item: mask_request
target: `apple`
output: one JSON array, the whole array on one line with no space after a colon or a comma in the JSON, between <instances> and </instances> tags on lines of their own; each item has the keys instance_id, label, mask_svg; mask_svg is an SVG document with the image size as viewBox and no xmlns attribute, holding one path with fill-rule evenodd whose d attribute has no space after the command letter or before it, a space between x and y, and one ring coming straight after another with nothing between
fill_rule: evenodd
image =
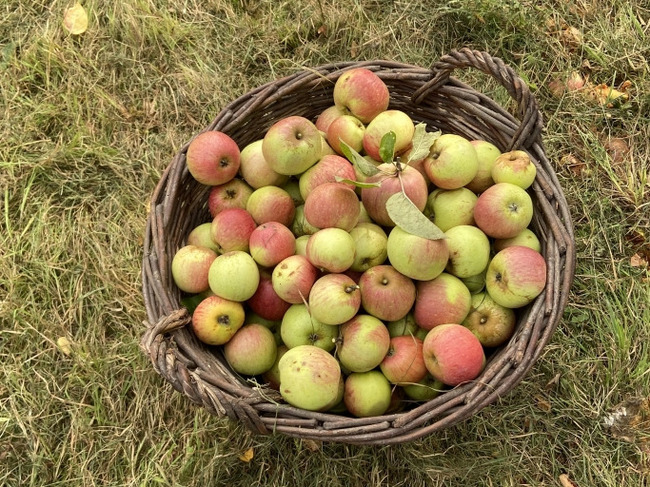
<instances>
[{"instance_id":1,"label":"apple","mask_svg":"<svg viewBox=\"0 0 650 487\"><path fill-rule=\"evenodd\" d=\"M311 235L320 229L312 225L306 220L304 213L304 204L296 207L295 210L294 218L291 225L291 229L295 236L299 237L302 236L307 236Z\"/></svg>"},{"instance_id":2,"label":"apple","mask_svg":"<svg viewBox=\"0 0 650 487\"><path fill-rule=\"evenodd\" d=\"M363 202L360 201L360 212L359 217L358 224L365 223L374 223L370 217L363 203Z\"/></svg>"},{"instance_id":3,"label":"apple","mask_svg":"<svg viewBox=\"0 0 650 487\"><path fill-rule=\"evenodd\" d=\"M461 324L474 333L484 347L496 347L504 343L513 335L516 324L516 316L513 309L504 307L495 302L485 291L472 296L470 313Z\"/></svg>"},{"instance_id":4,"label":"apple","mask_svg":"<svg viewBox=\"0 0 650 487\"><path fill-rule=\"evenodd\" d=\"M337 182L331 183L324 183L316 187L310 192L305 201L304 208L304 213L306 221L315 227L323 229L333 227L339 228L349 232L358 222L360 210L359 200L354 190L344 184Z\"/></svg>"},{"instance_id":5,"label":"apple","mask_svg":"<svg viewBox=\"0 0 650 487\"><path fill-rule=\"evenodd\" d=\"M324 271L336 273L340 273L350 268L355 259L355 242L351 235L343 229L335 228L325 228L311 235L307 243L306 254L308 261L317 268Z\"/></svg>"},{"instance_id":6,"label":"apple","mask_svg":"<svg viewBox=\"0 0 650 487\"><path fill-rule=\"evenodd\" d=\"M487 266L481 273L460 279L466 285L470 292L470 293L475 294L484 290L485 286L485 279L487 271ZM489 260L488 263L489 266Z\"/></svg>"},{"instance_id":7,"label":"apple","mask_svg":"<svg viewBox=\"0 0 650 487\"><path fill-rule=\"evenodd\" d=\"M412 310L403 317L403 318L393 321L386 323L386 326L389 332L391 338L396 336L411 335L416 335L419 328L415 321Z\"/></svg>"},{"instance_id":8,"label":"apple","mask_svg":"<svg viewBox=\"0 0 650 487\"><path fill-rule=\"evenodd\" d=\"M233 179L239 170L240 164L240 151L235 141L225 133L218 131L207 131L198 135L190 142L186 154L186 165L191 175L201 184L212 186L220 185Z\"/></svg>"},{"instance_id":9,"label":"apple","mask_svg":"<svg viewBox=\"0 0 650 487\"><path fill-rule=\"evenodd\" d=\"M273 287L272 280L272 274L268 270L262 269L260 272L260 277L258 286L254 294L246 302L249 308L255 313L266 320L275 321L280 321L291 304L283 300L276 292Z\"/></svg>"},{"instance_id":10,"label":"apple","mask_svg":"<svg viewBox=\"0 0 650 487\"><path fill-rule=\"evenodd\" d=\"M279 361L278 366L280 378L280 393L286 402L296 407L311 411L324 411L334 406L340 399L340 383L342 378L339 363L330 353L312 345L301 345L288 350Z\"/></svg>"},{"instance_id":11,"label":"apple","mask_svg":"<svg viewBox=\"0 0 650 487\"><path fill-rule=\"evenodd\" d=\"M416 383L423 379L427 373L423 355L423 341L413 336L397 336L391 338L388 352L380 365L381 371L391 383L398 385L403 385L411 383Z\"/></svg>"},{"instance_id":12,"label":"apple","mask_svg":"<svg viewBox=\"0 0 650 487\"><path fill-rule=\"evenodd\" d=\"M312 316L308 307L304 304L294 304L286 311L281 323L280 332L283 343L290 349L300 345L313 345L328 351L334 350L335 345L335 340L338 336L339 330L338 326L326 324L319 321Z\"/></svg>"},{"instance_id":13,"label":"apple","mask_svg":"<svg viewBox=\"0 0 650 487\"><path fill-rule=\"evenodd\" d=\"M408 160L408 165L419 172L423 177L429 185L429 181L424 167L424 163L427 157L427 155L419 159L415 160L409 160L413 147L409 147L409 148L400 154L400 160L405 164Z\"/></svg>"},{"instance_id":14,"label":"apple","mask_svg":"<svg viewBox=\"0 0 650 487\"><path fill-rule=\"evenodd\" d=\"M414 307L414 314L415 320L419 327L429 330L439 325L447 323L462 323L470 311L471 303L471 293L459 278L447 273L442 273L434 279L429 281L422 281L417 283L417 295Z\"/></svg>"},{"instance_id":15,"label":"apple","mask_svg":"<svg viewBox=\"0 0 650 487\"><path fill-rule=\"evenodd\" d=\"M315 125L321 132L326 134L329 126L335 119L342 115L346 115L350 113L347 109L341 108L335 105L332 105L321 112L318 116L315 122Z\"/></svg>"},{"instance_id":16,"label":"apple","mask_svg":"<svg viewBox=\"0 0 650 487\"><path fill-rule=\"evenodd\" d=\"M333 183L337 182L337 177L354 181L355 179L355 173L353 165L346 159L338 155L328 155L321 158L316 164L300 175L298 182L300 194L304 202L313 189L317 186L324 183ZM341 183L353 189L353 185L349 183Z\"/></svg>"},{"instance_id":17,"label":"apple","mask_svg":"<svg viewBox=\"0 0 650 487\"><path fill-rule=\"evenodd\" d=\"M403 191L420 211L424 210L428 196L428 185L423 176L416 170L409 166L397 165L390 163L385 163L378 166L378 173L366 179L367 183L379 183L380 187L367 187L361 189L361 200L372 220L382 226L395 226L386 209L386 204L389 198L395 194Z\"/></svg>"},{"instance_id":18,"label":"apple","mask_svg":"<svg viewBox=\"0 0 650 487\"><path fill-rule=\"evenodd\" d=\"M512 246L526 246L538 252L541 252L541 244L536 234L531 229L527 228L513 237L505 239L495 239L492 245L495 252L499 252L505 248Z\"/></svg>"},{"instance_id":19,"label":"apple","mask_svg":"<svg viewBox=\"0 0 650 487\"><path fill-rule=\"evenodd\" d=\"M393 321L403 318L411 309L416 299L416 285L411 279L400 273L390 265L377 265L370 268L363 273L359 281L362 306L366 312L384 321Z\"/></svg>"},{"instance_id":20,"label":"apple","mask_svg":"<svg viewBox=\"0 0 650 487\"><path fill-rule=\"evenodd\" d=\"M317 162L321 155L322 149L322 137L320 132L310 120L300 116L289 116L278 121L270 127L264 136L262 146L263 155L269 166L277 173L285 175L295 175L303 173Z\"/></svg>"},{"instance_id":21,"label":"apple","mask_svg":"<svg viewBox=\"0 0 650 487\"><path fill-rule=\"evenodd\" d=\"M270 369L262 374L262 378L266 383L268 387L274 390L279 391L280 385L280 381L279 362L283 355L288 351L288 347L283 344L277 345L276 358L274 363Z\"/></svg>"},{"instance_id":22,"label":"apple","mask_svg":"<svg viewBox=\"0 0 650 487\"><path fill-rule=\"evenodd\" d=\"M430 330L423 342L423 353L426 369L436 379L449 386L455 386L476 379L482 371L486 362L483 347L477 337L467 328L459 324L443 324Z\"/></svg>"},{"instance_id":23,"label":"apple","mask_svg":"<svg viewBox=\"0 0 650 487\"><path fill-rule=\"evenodd\" d=\"M229 208L222 211L215 216L211 224L211 236L221 253L237 250L244 251L249 251L249 240L250 236L257 225L252 216L248 211L240 208Z\"/></svg>"},{"instance_id":24,"label":"apple","mask_svg":"<svg viewBox=\"0 0 650 487\"><path fill-rule=\"evenodd\" d=\"M208 276L209 270L217 255L213 250L207 248L194 245L187 245L180 248L174 255L171 266L172 277L177 287L182 291L190 293L200 293L209 289Z\"/></svg>"},{"instance_id":25,"label":"apple","mask_svg":"<svg viewBox=\"0 0 650 487\"><path fill-rule=\"evenodd\" d=\"M290 195L295 207L299 206L304 204L304 199L301 194L300 191L298 176L287 179L289 180L279 187Z\"/></svg>"},{"instance_id":26,"label":"apple","mask_svg":"<svg viewBox=\"0 0 650 487\"><path fill-rule=\"evenodd\" d=\"M484 140L473 140L469 142L474 146L478 160L478 170L475 177L464 187L477 194L481 193L494 184L491 174L492 168L497 157L501 155L501 151L493 144Z\"/></svg>"},{"instance_id":27,"label":"apple","mask_svg":"<svg viewBox=\"0 0 650 487\"><path fill-rule=\"evenodd\" d=\"M296 249L295 253L298 255L305 256L306 258L306 248L310 235L301 235L300 237L296 238L295 245L296 245Z\"/></svg>"},{"instance_id":28,"label":"apple","mask_svg":"<svg viewBox=\"0 0 650 487\"><path fill-rule=\"evenodd\" d=\"M369 417L382 415L387 411L391 403L392 388L389 382L381 372L372 369L372 371L351 373L345 380L344 402L347 409L353 416L360 417Z\"/></svg>"},{"instance_id":29,"label":"apple","mask_svg":"<svg viewBox=\"0 0 650 487\"><path fill-rule=\"evenodd\" d=\"M431 148L430 153L424 163L425 171L431 182L440 189L454 189L462 187L471 182L478 172L478 158L474 146L465 138L457 134L446 133L437 138Z\"/></svg>"},{"instance_id":30,"label":"apple","mask_svg":"<svg viewBox=\"0 0 650 487\"><path fill-rule=\"evenodd\" d=\"M369 123L377 116L387 109L390 99L388 87L378 75L366 68L354 68L345 72L336 80L333 91L334 104L339 110L349 112L365 124Z\"/></svg>"},{"instance_id":31,"label":"apple","mask_svg":"<svg viewBox=\"0 0 650 487\"><path fill-rule=\"evenodd\" d=\"M318 270L309 261L306 257L299 255L293 255L285 259L275 266L272 272L272 284L273 288L280 298L292 304L303 303L308 297L311 289L318 276Z\"/></svg>"},{"instance_id":32,"label":"apple","mask_svg":"<svg viewBox=\"0 0 650 487\"><path fill-rule=\"evenodd\" d=\"M254 190L248 200L246 210L250 213L254 220L259 225L271 221L276 221L290 227L295 215L295 207L294 202L290 194L285 190L276 186L265 186Z\"/></svg>"},{"instance_id":33,"label":"apple","mask_svg":"<svg viewBox=\"0 0 650 487\"><path fill-rule=\"evenodd\" d=\"M216 296L209 296L200 302L197 306L192 315L191 327L194 333L199 340L209 345L222 345L228 341L244 323L245 315L244 307L241 303L232 301Z\"/></svg>"},{"instance_id":34,"label":"apple","mask_svg":"<svg viewBox=\"0 0 650 487\"><path fill-rule=\"evenodd\" d=\"M363 272L374 266L382 264L387 259L387 236L384 230L379 226L373 223L358 223L349 233L355 244L355 257L350 269L359 272Z\"/></svg>"},{"instance_id":35,"label":"apple","mask_svg":"<svg viewBox=\"0 0 650 487\"><path fill-rule=\"evenodd\" d=\"M211 229L211 222L207 222L199 225L192 229L187 238L186 245L194 245L210 249L215 252L219 252L219 247L212 238Z\"/></svg>"},{"instance_id":36,"label":"apple","mask_svg":"<svg viewBox=\"0 0 650 487\"><path fill-rule=\"evenodd\" d=\"M284 225L278 222L271 221L262 224L253 230L249 239L249 251L254 260L262 267L273 267L286 258L295 254L295 237L291 230Z\"/></svg>"},{"instance_id":37,"label":"apple","mask_svg":"<svg viewBox=\"0 0 650 487\"><path fill-rule=\"evenodd\" d=\"M264 186L281 186L288 180L289 176L275 172L269 165L265 159L262 150L263 139L259 139L249 144L242 149L240 159L240 167L239 171L242 177L252 188L257 189Z\"/></svg>"},{"instance_id":38,"label":"apple","mask_svg":"<svg viewBox=\"0 0 650 487\"><path fill-rule=\"evenodd\" d=\"M432 240L408 233L399 227L394 227L388 235L387 248L387 254L391 265L399 272L412 279L424 281L433 279L443 272L449 259L449 251L446 239Z\"/></svg>"},{"instance_id":39,"label":"apple","mask_svg":"<svg viewBox=\"0 0 650 487\"><path fill-rule=\"evenodd\" d=\"M224 346L223 350L226 360L233 370L238 373L251 376L263 374L272 368L277 355L277 346L272 331L260 324L248 324L241 327Z\"/></svg>"},{"instance_id":40,"label":"apple","mask_svg":"<svg viewBox=\"0 0 650 487\"><path fill-rule=\"evenodd\" d=\"M357 152L363 151L363 140L366 128L364 124L357 118L351 115L342 115L331 122L326 133L326 138L328 143L337 154L344 154L341 146L341 142L345 142L350 147Z\"/></svg>"},{"instance_id":41,"label":"apple","mask_svg":"<svg viewBox=\"0 0 650 487\"><path fill-rule=\"evenodd\" d=\"M436 189L429 194L425 208L423 212L441 231L445 232L451 228L460 225L474 225L474 207L478 198L473 192L466 188L458 188L450 190Z\"/></svg>"},{"instance_id":42,"label":"apple","mask_svg":"<svg viewBox=\"0 0 650 487\"><path fill-rule=\"evenodd\" d=\"M492 179L497 183L509 183L514 184L524 189L530 187L534 181L536 176L536 166L532 161L528 153L522 150L514 150L502 154L497 158L491 172Z\"/></svg>"},{"instance_id":43,"label":"apple","mask_svg":"<svg viewBox=\"0 0 650 487\"><path fill-rule=\"evenodd\" d=\"M249 186L246 182L240 179L234 178L228 182L211 188L208 197L208 208L212 218L225 209L230 208L238 208L245 209L248 199L253 192L253 188Z\"/></svg>"},{"instance_id":44,"label":"apple","mask_svg":"<svg viewBox=\"0 0 650 487\"><path fill-rule=\"evenodd\" d=\"M308 302L311 313L314 318L324 323L334 325L341 324L353 318L359 310L361 303L361 298L358 286L351 277L341 274L327 274L316 280L311 289Z\"/></svg>"},{"instance_id":45,"label":"apple","mask_svg":"<svg viewBox=\"0 0 650 487\"><path fill-rule=\"evenodd\" d=\"M545 286L547 266L543 256L538 252L528 247L520 246L512 246L499 251L492 259L488 267L486 275L486 289L491 298L500 305L509 308L520 308L531 302L541 293Z\"/></svg>"},{"instance_id":46,"label":"apple","mask_svg":"<svg viewBox=\"0 0 650 487\"><path fill-rule=\"evenodd\" d=\"M416 383L404 385L402 387L407 397L413 400L421 402L433 399L439 395L443 391L444 385L442 382L434 378L431 374L427 373L423 379Z\"/></svg>"},{"instance_id":47,"label":"apple","mask_svg":"<svg viewBox=\"0 0 650 487\"><path fill-rule=\"evenodd\" d=\"M446 271L461 279L479 274L486 269L490 256L490 242L485 233L475 226L471 225L459 225L448 229L445 233L449 250L449 260L446 269Z\"/></svg>"},{"instance_id":48,"label":"apple","mask_svg":"<svg viewBox=\"0 0 650 487\"><path fill-rule=\"evenodd\" d=\"M337 357L342 367L351 372L365 372L375 368L381 363L388 351L390 343L390 335L384 323L377 318L366 314L358 314L340 326L339 344L337 350Z\"/></svg>"},{"instance_id":49,"label":"apple","mask_svg":"<svg viewBox=\"0 0 650 487\"><path fill-rule=\"evenodd\" d=\"M483 192L479 197L474 208L474 216L476 224L487 236L499 239L504 239L513 237L519 234L530 224L534 212L532 199L524 189L510 183L497 183Z\"/></svg>"},{"instance_id":50,"label":"apple","mask_svg":"<svg viewBox=\"0 0 650 487\"><path fill-rule=\"evenodd\" d=\"M363 147L367 155L378 161L382 160L379 151L383 136L392 131L396 136L394 148L395 155L398 156L409 148L411 144L415 130L414 124L411 118L405 112L398 110L387 110L380 113L367 125L363 139Z\"/></svg>"},{"instance_id":51,"label":"apple","mask_svg":"<svg viewBox=\"0 0 650 487\"><path fill-rule=\"evenodd\" d=\"M218 256L213 262L209 270L209 281L210 289L218 296L232 301L243 302L251 298L256 292L260 279L260 273L257 265L253 258L248 253L241 251L231 251Z\"/></svg>"}]
</instances>

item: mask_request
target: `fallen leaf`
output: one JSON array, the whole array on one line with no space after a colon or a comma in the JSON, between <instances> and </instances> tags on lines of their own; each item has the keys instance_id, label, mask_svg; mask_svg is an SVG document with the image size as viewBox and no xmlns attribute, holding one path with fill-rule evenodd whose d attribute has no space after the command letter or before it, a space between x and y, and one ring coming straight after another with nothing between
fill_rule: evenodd
<instances>
[{"instance_id":1,"label":"fallen leaf","mask_svg":"<svg viewBox=\"0 0 650 487\"><path fill-rule=\"evenodd\" d=\"M571 154L563 156L560 160L560 164L567 167L574 175L578 176L582 176L586 169L586 164L578 159L577 157Z\"/></svg>"},{"instance_id":2,"label":"fallen leaf","mask_svg":"<svg viewBox=\"0 0 650 487\"><path fill-rule=\"evenodd\" d=\"M630 260L630 265L633 267L647 267L649 266L649 262L645 260L645 258L641 256L641 255L637 253L632 256Z\"/></svg>"},{"instance_id":3,"label":"fallen leaf","mask_svg":"<svg viewBox=\"0 0 650 487\"><path fill-rule=\"evenodd\" d=\"M309 450L313 452L316 452L320 450L322 445L322 442L314 440L308 439L303 439L302 441L305 447Z\"/></svg>"},{"instance_id":4,"label":"fallen leaf","mask_svg":"<svg viewBox=\"0 0 650 487\"><path fill-rule=\"evenodd\" d=\"M616 104L625 103L629 98L627 91L632 84L628 82L625 82L617 89L604 83L596 85L591 84L587 84L583 91L586 97L596 102L601 105L611 108Z\"/></svg>"},{"instance_id":5,"label":"fallen leaf","mask_svg":"<svg viewBox=\"0 0 650 487\"><path fill-rule=\"evenodd\" d=\"M561 474L558 479L559 480L562 487L578 487L575 483L570 480L567 474Z\"/></svg>"},{"instance_id":6,"label":"fallen leaf","mask_svg":"<svg viewBox=\"0 0 650 487\"><path fill-rule=\"evenodd\" d=\"M538 407L543 411L547 413L551 411L552 407L551 408L551 403L540 395L536 395L535 398Z\"/></svg>"},{"instance_id":7,"label":"fallen leaf","mask_svg":"<svg viewBox=\"0 0 650 487\"><path fill-rule=\"evenodd\" d=\"M646 432L650 429L650 397L634 397L628 399L617 405L614 409L603 421L611 436L619 440L640 445L644 444L648 445L649 439Z\"/></svg>"},{"instance_id":8,"label":"fallen leaf","mask_svg":"<svg viewBox=\"0 0 650 487\"><path fill-rule=\"evenodd\" d=\"M247 449L244 453L239 456L239 460L243 462L248 463L253 459L254 455L254 450L251 446L251 448Z\"/></svg>"},{"instance_id":9,"label":"fallen leaf","mask_svg":"<svg viewBox=\"0 0 650 487\"><path fill-rule=\"evenodd\" d=\"M359 53L359 45L355 42L354 41L351 45L350 50L350 55L352 58L356 58Z\"/></svg>"},{"instance_id":10,"label":"fallen leaf","mask_svg":"<svg viewBox=\"0 0 650 487\"><path fill-rule=\"evenodd\" d=\"M71 342L65 337L59 337L57 340L57 345L63 354L67 356L71 354L72 351L71 346Z\"/></svg>"},{"instance_id":11,"label":"fallen leaf","mask_svg":"<svg viewBox=\"0 0 650 487\"><path fill-rule=\"evenodd\" d=\"M562 374L558 373L550 380L549 380L545 386L545 389L548 390L555 389L559 384L561 375Z\"/></svg>"},{"instance_id":12,"label":"fallen leaf","mask_svg":"<svg viewBox=\"0 0 650 487\"><path fill-rule=\"evenodd\" d=\"M579 47L583 42L583 35L581 31L574 27L566 25L559 33L560 40L569 50L573 50Z\"/></svg>"},{"instance_id":13,"label":"fallen leaf","mask_svg":"<svg viewBox=\"0 0 650 487\"><path fill-rule=\"evenodd\" d=\"M613 162L622 162L630 151L630 147L624 139L615 137L609 139L605 142L604 147L606 151L611 158Z\"/></svg>"},{"instance_id":14,"label":"fallen leaf","mask_svg":"<svg viewBox=\"0 0 650 487\"><path fill-rule=\"evenodd\" d=\"M328 33L328 29L326 25L324 24L318 28L317 33L322 36L326 37Z\"/></svg>"},{"instance_id":15,"label":"fallen leaf","mask_svg":"<svg viewBox=\"0 0 650 487\"><path fill-rule=\"evenodd\" d=\"M80 3L76 3L73 7L69 8L65 11L63 22L64 28L74 35L79 35L85 32L88 27L88 16L86 11Z\"/></svg>"}]
</instances>

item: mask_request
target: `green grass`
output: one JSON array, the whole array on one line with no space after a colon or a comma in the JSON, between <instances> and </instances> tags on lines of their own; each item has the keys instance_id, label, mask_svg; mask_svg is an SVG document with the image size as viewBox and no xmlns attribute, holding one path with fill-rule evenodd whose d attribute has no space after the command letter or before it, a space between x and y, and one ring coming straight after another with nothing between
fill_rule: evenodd
<instances>
[{"instance_id":1,"label":"green grass","mask_svg":"<svg viewBox=\"0 0 650 487\"><path fill-rule=\"evenodd\" d=\"M88 0L89 30L74 39L62 29L62 13L72 2L6 0L0 8L0 378L0 485L17 486L391 485L556 486L564 473L579 487L641 486L650 484L650 450L647 431L634 444L616 438L604 427L604 417L625 399L650 396L650 281L648 268L631 266L633 254L650 255L650 14L646 1L588 0L579 2L362 0L289 2L218 0L203 2L192 0ZM140 290L141 247L149 197L161 174L179 147L211 121L225 103L259 85L302 68L336 61L383 58L427 66L446 52L465 45L500 56L533 86L546 120L545 143L569 202L576 227L577 272L568 307L553 339L525 380L507 396L463 424L415 442L390 448L316 444L284 437L254 437L242 427L197 408L158 377L138 346L145 316ZM617 108L600 107L576 93L554 98L546 87L551 78L581 69L595 83L633 82L630 101ZM458 74L509 107L506 94L483 76L469 71ZM625 137L632 150L626 158L614 162L604 148L609 137ZM571 45L556 31L566 23L583 33L581 44ZM72 344L68 355L56 343L63 336ZM238 457L251 447L255 456L247 464ZM568 155L580 164L566 165Z\"/></svg>"}]
</instances>

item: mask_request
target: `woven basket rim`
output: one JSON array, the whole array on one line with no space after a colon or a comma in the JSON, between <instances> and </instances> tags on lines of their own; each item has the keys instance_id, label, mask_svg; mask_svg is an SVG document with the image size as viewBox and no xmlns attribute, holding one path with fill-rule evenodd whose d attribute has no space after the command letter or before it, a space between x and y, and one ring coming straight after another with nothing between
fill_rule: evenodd
<instances>
[{"instance_id":1,"label":"woven basket rim","mask_svg":"<svg viewBox=\"0 0 650 487\"><path fill-rule=\"evenodd\" d=\"M575 268L575 250L572 224L567 204L552 166L546 157L541 137L543 123L536 101L524 82L500 60L484 52L462 49L445 55L429 69L393 61L381 60L335 63L304 69L286 77L266 83L231 101L204 130L222 130L242 142L254 126L259 131L290 109L298 103L303 111L311 111L321 92L326 93L343 71L362 66L374 71L398 93L400 101L412 108L415 118L439 117L444 113L448 131L472 134L484 131L501 150L524 149L530 154L539 172L531 191L536 205L534 225L543 232L541 238L548 268L547 290L522 312L518 320L516 336L490 356L487 366L477 381L459 386L411 409L370 418L357 418L328 413L305 411L283 403L278 394L242 381L229 369L223 357L199 343L187 327L191 317L180 304L179 294L170 277L171 254L178 248L189 223L179 223L178 212L183 216L206 207L185 167L185 153L191 140L186 142L165 170L153 194L145 232L142 274L142 286L148 326L142 337L141 346L156 371L177 390L212 413L239 421L252 431L260 433L277 432L296 437L359 444L387 444L411 441L465 420L513 389L537 360L559 322L566 306ZM454 69L477 68L494 77L517 103L517 116L507 112L495 102L452 76Z\"/></svg>"}]
</instances>

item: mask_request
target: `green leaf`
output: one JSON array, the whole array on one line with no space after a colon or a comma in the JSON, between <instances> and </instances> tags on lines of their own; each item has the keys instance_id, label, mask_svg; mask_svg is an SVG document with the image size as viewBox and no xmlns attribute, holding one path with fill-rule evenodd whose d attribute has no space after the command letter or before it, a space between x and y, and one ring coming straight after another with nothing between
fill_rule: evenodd
<instances>
[{"instance_id":1,"label":"green leaf","mask_svg":"<svg viewBox=\"0 0 650 487\"><path fill-rule=\"evenodd\" d=\"M386 203L386 207L388 214L395 224L407 232L430 240L446 239L446 235L428 218L420 211L404 192L399 192L390 197Z\"/></svg>"},{"instance_id":2,"label":"green leaf","mask_svg":"<svg viewBox=\"0 0 650 487\"><path fill-rule=\"evenodd\" d=\"M190 314L192 314L200 302L206 297L205 293L197 294L181 298L180 304L186 308Z\"/></svg>"},{"instance_id":3,"label":"green leaf","mask_svg":"<svg viewBox=\"0 0 650 487\"><path fill-rule=\"evenodd\" d=\"M367 177L373 176L373 175L378 173L379 171L375 165L368 161L362 156L343 141L341 139L340 144L342 152L351 163L358 167L362 174L363 174Z\"/></svg>"},{"instance_id":4,"label":"green leaf","mask_svg":"<svg viewBox=\"0 0 650 487\"><path fill-rule=\"evenodd\" d=\"M415 130L412 142L412 148L409 154L408 160L405 162L408 164L414 161L420 160L428 156L431 147L437 138L438 138L442 135L442 131L432 132L426 132L426 124L420 123L415 126Z\"/></svg>"},{"instance_id":5,"label":"green leaf","mask_svg":"<svg viewBox=\"0 0 650 487\"><path fill-rule=\"evenodd\" d=\"M383 162L388 163L392 162L394 158L395 151L396 135L393 131L389 131L388 133L384 134L381 140L379 149L379 153L381 158Z\"/></svg>"},{"instance_id":6,"label":"green leaf","mask_svg":"<svg viewBox=\"0 0 650 487\"><path fill-rule=\"evenodd\" d=\"M377 182L373 183L369 183L352 180L340 177L341 176L335 176L335 178L336 182L340 182L344 183L351 184L359 188L367 188L380 187L381 183Z\"/></svg>"}]
</instances>

